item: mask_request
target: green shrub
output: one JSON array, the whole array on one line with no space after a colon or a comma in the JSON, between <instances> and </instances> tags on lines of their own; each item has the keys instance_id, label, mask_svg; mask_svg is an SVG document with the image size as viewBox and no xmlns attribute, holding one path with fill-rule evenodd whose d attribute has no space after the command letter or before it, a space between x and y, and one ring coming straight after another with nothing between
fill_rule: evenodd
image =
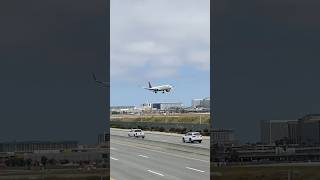
<instances>
[{"instance_id":1,"label":"green shrub","mask_svg":"<svg viewBox=\"0 0 320 180\"><path fill-rule=\"evenodd\" d=\"M161 127L158 129L160 132L164 132L165 130L165 128Z\"/></svg>"}]
</instances>

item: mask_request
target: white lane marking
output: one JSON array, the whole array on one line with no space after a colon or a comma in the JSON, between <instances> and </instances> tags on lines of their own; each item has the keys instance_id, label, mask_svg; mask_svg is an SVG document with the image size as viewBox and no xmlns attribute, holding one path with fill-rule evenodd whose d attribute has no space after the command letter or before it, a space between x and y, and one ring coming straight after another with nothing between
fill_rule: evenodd
<instances>
[{"instance_id":1,"label":"white lane marking","mask_svg":"<svg viewBox=\"0 0 320 180\"><path fill-rule=\"evenodd\" d=\"M162 174L154 171L148 170L148 172L161 176L165 176Z\"/></svg>"},{"instance_id":2,"label":"white lane marking","mask_svg":"<svg viewBox=\"0 0 320 180\"><path fill-rule=\"evenodd\" d=\"M118 150L116 148L110 147L111 150Z\"/></svg>"},{"instance_id":3,"label":"white lane marking","mask_svg":"<svg viewBox=\"0 0 320 180\"><path fill-rule=\"evenodd\" d=\"M137 155L144 158L150 158L147 156L141 155Z\"/></svg>"},{"instance_id":4,"label":"white lane marking","mask_svg":"<svg viewBox=\"0 0 320 180\"><path fill-rule=\"evenodd\" d=\"M205 171L200 170L193 168L189 167L185 167L188 169L200 172L204 173Z\"/></svg>"},{"instance_id":5,"label":"white lane marking","mask_svg":"<svg viewBox=\"0 0 320 180\"><path fill-rule=\"evenodd\" d=\"M109 158L116 161L118 161L118 159L111 157Z\"/></svg>"},{"instance_id":6,"label":"white lane marking","mask_svg":"<svg viewBox=\"0 0 320 180\"><path fill-rule=\"evenodd\" d=\"M172 156L181 158L186 159L200 161L206 163L210 162L210 161L199 159L189 157L181 156L170 153L168 153L161 151L149 149L139 147L126 144L112 142L115 144L126 146L135 148L140 149L146 150L149 151L156 152Z\"/></svg>"},{"instance_id":7,"label":"white lane marking","mask_svg":"<svg viewBox=\"0 0 320 180\"><path fill-rule=\"evenodd\" d=\"M203 147L203 145L194 145L196 146Z\"/></svg>"}]
</instances>

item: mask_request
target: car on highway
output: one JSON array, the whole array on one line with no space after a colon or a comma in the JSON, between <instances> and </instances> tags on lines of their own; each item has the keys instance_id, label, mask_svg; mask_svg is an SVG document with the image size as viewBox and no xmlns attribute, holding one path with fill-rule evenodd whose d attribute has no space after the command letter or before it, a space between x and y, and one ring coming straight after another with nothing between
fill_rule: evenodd
<instances>
[{"instance_id":1,"label":"car on highway","mask_svg":"<svg viewBox=\"0 0 320 180\"><path fill-rule=\"evenodd\" d=\"M129 137L135 137L139 138L140 137L144 138L145 136L144 132L140 129L131 129L128 134Z\"/></svg>"},{"instance_id":2,"label":"car on highway","mask_svg":"<svg viewBox=\"0 0 320 180\"><path fill-rule=\"evenodd\" d=\"M182 140L185 144L186 142L190 142L192 143L196 141L200 143L202 142L202 135L198 132L190 132L186 133L182 138Z\"/></svg>"}]
</instances>

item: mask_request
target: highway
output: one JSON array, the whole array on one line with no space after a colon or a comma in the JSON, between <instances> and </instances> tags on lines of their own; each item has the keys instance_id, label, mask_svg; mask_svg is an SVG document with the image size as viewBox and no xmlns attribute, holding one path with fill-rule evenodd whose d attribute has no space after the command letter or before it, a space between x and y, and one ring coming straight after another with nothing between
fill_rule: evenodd
<instances>
[{"instance_id":1,"label":"highway","mask_svg":"<svg viewBox=\"0 0 320 180\"><path fill-rule=\"evenodd\" d=\"M210 155L209 148L195 146L188 144L182 144L176 141L170 142L169 140L175 140L179 136L174 136L155 133L150 138L140 139L127 137L128 130L123 131L111 129L110 165L111 177L117 180L148 180L152 179L167 180L191 180L198 179L205 180L210 178ZM168 138L168 142L160 141L156 141L156 139L161 140L163 136ZM149 137L150 133L145 135Z\"/></svg>"},{"instance_id":2,"label":"highway","mask_svg":"<svg viewBox=\"0 0 320 180\"><path fill-rule=\"evenodd\" d=\"M145 140L157 141L170 143L183 145L185 146L200 147L210 149L210 141L209 137L203 136L203 139L201 144L196 142L194 143L183 143L182 140L182 134L169 133L155 132L148 131L144 131L146 138L145 136ZM127 135L129 131L128 129L123 129L111 128L111 135L115 135L120 136L127 137Z\"/></svg>"}]
</instances>

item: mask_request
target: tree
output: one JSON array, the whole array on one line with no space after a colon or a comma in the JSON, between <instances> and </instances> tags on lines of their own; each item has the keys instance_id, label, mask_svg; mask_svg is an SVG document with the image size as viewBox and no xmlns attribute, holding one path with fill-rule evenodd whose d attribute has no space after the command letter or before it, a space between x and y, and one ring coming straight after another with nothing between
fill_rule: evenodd
<instances>
[{"instance_id":1,"label":"tree","mask_svg":"<svg viewBox=\"0 0 320 180\"><path fill-rule=\"evenodd\" d=\"M48 160L46 156L42 156L41 158L41 162L43 166L46 166L46 164Z\"/></svg>"},{"instance_id":2,"label":"tree","mask_svg":"<svg viewBox=\"0 0 320 180\"><path fill-rule=\"evenodd\" d=\"M231 153L231 161L234 162L238 162L239 160L239 154L236 150L232 150Z\"/></svg>"},{"instance_id":3,"label":"tree","mask_svg":"<svg viewBox=\"0 0 320 180\"><path fill-rule=\"evenodd\" d=\"M54 159L52 158L48 160L48 164L52 165L56 165L57 161Z\"/></svg>"},{"instance_id":4,"label":"tree","mask_svg":"<svg viewBox=\"0 0 320 180\"><path fill-rule=\"evenodd\" d=\"M32 160L30 158L25 160L25 164L28 168L29 169L30 169L32 164Z\"/></svg>"}]
</instances>

